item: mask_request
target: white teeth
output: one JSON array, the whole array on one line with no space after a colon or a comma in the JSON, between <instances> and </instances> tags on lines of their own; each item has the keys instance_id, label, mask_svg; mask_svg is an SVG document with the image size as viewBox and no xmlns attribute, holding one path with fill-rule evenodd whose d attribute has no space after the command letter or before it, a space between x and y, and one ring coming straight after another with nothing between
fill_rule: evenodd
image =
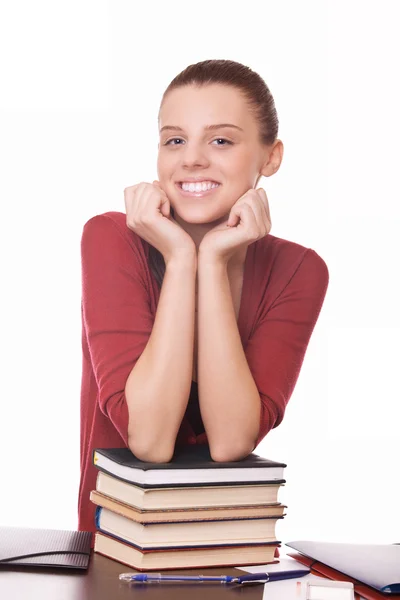
<instances>
[{"instance_id":1,"label":"white teeth","mask_svg":"<svg viewBox=\"0 0 400 600\"><path fill-rule=\"evenodd\" d=\"M195 192L197 193L207 191L214 188L218 187L219 184L212 182L208 181L204 181L202 182L182 182L181 186L184 191L191 192Z\"/></svg>"}]
</instances>

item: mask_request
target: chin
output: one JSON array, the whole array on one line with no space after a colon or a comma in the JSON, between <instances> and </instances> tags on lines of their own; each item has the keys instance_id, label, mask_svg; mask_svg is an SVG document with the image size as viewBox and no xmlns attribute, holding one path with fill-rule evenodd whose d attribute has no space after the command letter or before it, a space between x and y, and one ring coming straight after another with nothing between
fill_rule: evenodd
<instances>
[{"instance_id":1,"label":"chin","mask_svg":"<svg viewBox=\"0 0 400 600\"><path fill-rule=\"evenodd\" d=\"M175 200L175 198L170 198L170 205L175 217L177 214L181 220L191 224L212 224L216 225L228 220L230 207L223 207L223 203L208 204L200 202L196 203L191 200L190 202L182 202L182 199Z\"/></svg>"},{"instance_id":2,"label":"chin","mask_svg":"<svg viewBox=\"0 0 400 600\"><path fill-rule=\"evenodd\" d=\"M179 212L174 209L174 214L179 216L179 218L189 224L198 225L211 225L215 226L227 220L229 216L225 215L221 216L217 214L211 215L207 215L203 213L195 215L193 214L185 214L185 211Z\"/></svg>"}]
</instances>

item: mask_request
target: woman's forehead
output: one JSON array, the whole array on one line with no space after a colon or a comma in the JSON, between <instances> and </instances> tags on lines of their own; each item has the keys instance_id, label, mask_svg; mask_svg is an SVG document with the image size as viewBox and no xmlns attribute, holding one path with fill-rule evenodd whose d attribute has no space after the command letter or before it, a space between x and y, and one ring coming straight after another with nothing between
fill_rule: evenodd
<instances>
[{"instance_id":1,"label":"woman's forehead","mask_svg":"<svg viewBox=\"0 0 400 600\"><path fill-rule=\"evenodd\" d=\"M220 123L231 123L241 126L246 125L248 120L252 116L248 103L240 90L231 86L220 84L209 84L204 86L187 85L171 90L166 96L160 109L159 120L160 128L164 126L183 126L182 123L189 122L203 122L204 126Z\"/></svg>"}]
</instances>

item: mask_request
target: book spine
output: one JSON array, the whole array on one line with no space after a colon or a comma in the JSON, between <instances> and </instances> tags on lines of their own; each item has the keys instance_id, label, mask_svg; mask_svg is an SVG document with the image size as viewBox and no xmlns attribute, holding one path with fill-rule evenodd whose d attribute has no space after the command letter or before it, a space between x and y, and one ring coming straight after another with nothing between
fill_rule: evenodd
<instances>
[{"instance_id":1,"label":"book spine","mask_svg":"<svg viewBox=\"0 0 400 600\"><path fill-rule=\"evenodd\" d=\"M100 517L102 509L102 507L100 506L96 506L95 515L95 523L96 529L100 530Z\"/></svg>"}]
</instances>

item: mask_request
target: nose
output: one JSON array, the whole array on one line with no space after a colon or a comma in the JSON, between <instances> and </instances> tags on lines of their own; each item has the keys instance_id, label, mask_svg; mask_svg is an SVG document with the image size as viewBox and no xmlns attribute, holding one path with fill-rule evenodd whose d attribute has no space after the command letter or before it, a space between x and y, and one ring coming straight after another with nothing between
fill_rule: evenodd
<instances>
[{"instance_id":1,"label":"nose","mask_svg":"<svg viewBox=\"0 0 400 600\"><path fill-rule=\"evenodd\" d=\"M200 168L205 168L209 166L209 159L205 148L199 144L187 143L184 147L181 154L182 162L182 166L188 168L186 169L191 169L195 167Z\"/></svg>"}]
</instances>

